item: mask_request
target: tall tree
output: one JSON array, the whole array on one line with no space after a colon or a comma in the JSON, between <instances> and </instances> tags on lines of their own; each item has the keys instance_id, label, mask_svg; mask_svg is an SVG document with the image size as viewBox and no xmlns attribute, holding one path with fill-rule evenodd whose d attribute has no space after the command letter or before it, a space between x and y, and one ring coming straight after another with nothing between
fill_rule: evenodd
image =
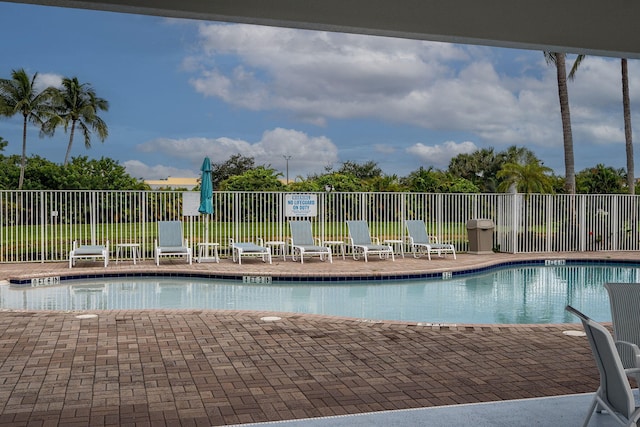
<instances>
[{"instance_id":1,"label":"tall tree","mask_svg":"<svg viewBox=\"0 0 640 427\"><path fill-rule=\"evenodd\" d=\"M22 189L26 162L26 149L27 127L29 122L40 128L41 134L48 133L43 126L45 122L50 116L52 112L52 107L51 100L55 90L52 88L47 88L41 91L37 90L36 86L37 72L31 78L24 69L12 70L11 79L0 79L0 115L10 117L21 113L23 117L23 129L22 152L18 189Z\"/></svg>"},{"instance_id":2,"label":"tall tree","mask_svg":"<svg viewBox=\"0 0 640 427\"><path fill-rule=\"evenodd\" d=\"M354 176L359 179L366 180L383 177L382 169L378 166L376 162L370 161L361 164L351 161L345 161L342 165L337 171L338 173L345 174L350 174Z\"/></svg>"},{"instance_id":3,"label":"tall tree","mask_svg":"<svg viewBox=\"0 0 640 427\"><path fill-rule=\"evenodd\" d=\"M102 142L108 137L108 127L102 118L97 114L101 111L108 111L109 105L108 101L97 96L94 89L87 83L80 83L76 77L71 78L64 78L62 82L62 88L56 92L55 103L57 115L47 123L47 130L52 131L59 125L63 125L65 132L70 128L69 141L64 161L64 166L68 164L76 129L78 128L83 135L85 147L90 149L92 131L96 133Z\"/></svg>"},{"instance_id":4,"label":"tall tree","mask_svg":"<svg viewBox=\"0 0 640 427\"><path fill-rule=\"evenodd\" d=\"M558 90L563 130L564 153L565 163L565 191L569 194L574 194L576 185L575 182L575 168L573 144L567 82L566 63L566 54L555 52L544 52L545 60L550 64L554 64L556 69ZM584 58L584 55L578 55L569 74L569 78L573 79L580 64Z\"/></svg>"},{"instance_id":5,"label":"tall tree","mask_svg":"<svg viewBox=\"0 0 640 427\"><path fill-rule=\"evenodd\" d=\"M625 172L623 168L618 169L600 164L599 164L594 167L584 169L576 174L577 192L585 194L623 194L627 191L624 186L625 182Z\"/></svg>"},{"instance_id":6,"label":"tall tree","mask_svg":"<svg viewBox=\"0 0 640 427\"><path fill-rule=\"evenodd\" d=\"M498 187L500 191L506 192L514 189L524 194L539 193L549 193L553 192L553 183L551 175L552 169L543 165L536 159L532 159L524 163L505 163L500 171L498 172L497 177L503 179Z\"/></svg>"},{"instance_id":7,"label":"tall tree","mask_svg":"<svg viewBox=\"0 0 640 427\"><path fill-rule=\"evenodd\" d=\"M251 169L240 175L236 175L232 176L221 183L221 189L225 191L283 191L284 185L279 178L283 175L272 168L263 166L259 166Z\"/></svg>"},{"instance_id":8,"label":"tall tree","mask_svg":"<svg viewBox=\"0 0 640 427\"><path fill-rule=\"evenodd\" d=\"M631 113L628 76L627 59L622 57L621 62L622 85L623 103L623 110L625 134L626 157L627 171L627 185L629 194L635 194L634 155L632 137Z\"/></svg>"},{"instance_id":9,"label":"tall tree","mask_svg":"<svg viewBox=\"0 0 640 427\"><path fill-rule=\"evenodd\" d=\"M450 160L448 170L452 175L460 177L472 182L484 193L495 192L497 184L496 175L500 169L505 157L499 153L495 153L493 147L481 149L471 153L466 153L460 154Z\"/></svg>"},{"instance_id":10,"label":"tall tree","mask_svg":"<svg viewBox=\"0 0 640 427\"><path fill-rule=\"evenodd\" d=\"M255 159L252 157L242 155L238 153L233 155L227 160L224 162L211 164L213 189L218 189L222 182L234 176L242 175L248 171L255 168Z\"/></svg>"}]
</instances>

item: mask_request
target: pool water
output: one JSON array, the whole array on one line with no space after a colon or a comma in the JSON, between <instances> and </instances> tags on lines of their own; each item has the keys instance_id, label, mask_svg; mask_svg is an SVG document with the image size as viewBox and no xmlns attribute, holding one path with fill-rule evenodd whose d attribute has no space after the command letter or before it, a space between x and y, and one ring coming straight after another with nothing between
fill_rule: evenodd
<instances>
[{"instance_id":1,"label":"pool water","mask_svg":"<svg viewBox=\"0 0 640 427\"><path fill-rule=\"evenodd\" d=\"M608 297L603 285L607 282L640 282L640 266L590 264L564 266L532 266L497 269L485 274L460 276L444 280L295 283L259 285L220 280L184 278L122 278L76 281L66 281L63 285L32 288L19 288L6 285L0 286L0 309L49 310L177 309L250 310L305 313L351 317L370 320L395 320L430 323L515 324L550 323L576 323L577 319L565 312L564 307L569 303L598 321L611 321Z\"/></svg>"}]
</instances>

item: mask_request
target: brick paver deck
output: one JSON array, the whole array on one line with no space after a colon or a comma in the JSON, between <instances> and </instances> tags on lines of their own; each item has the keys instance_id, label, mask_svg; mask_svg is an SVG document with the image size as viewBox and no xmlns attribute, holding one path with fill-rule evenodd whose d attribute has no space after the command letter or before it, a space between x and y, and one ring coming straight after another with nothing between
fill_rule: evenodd
<instances>
[{"instance_id":1,"label":"brick paver deck","mask_svg":"<svg viewBox=\"0 0 640 427\"><path fill-rule=\"evenodd\" d=\"M4 311L0 315L0 425L23 426L79 426L220 425L358 413L363 412L591 392L597 388L597 372L585 338L564 335L563 330L577 329L579 325L462 325L436 328L401 322L366 322L350 319L283 313L277 321L261 320L275 313L218 311L132 310L95 312L96 318L78 318L79 312L32 312ZM313 260L301 266L288 261L266 266L258 261L243 263L242 271L289 273L332 271L336 273L393 271L460 268L518 258L510 255L472 256L463 254L457 259L374 261L370 263L336 260L333 266ZM61 264L0 264L0 280L15 276L43 275L70 272ZM222 260L220 264L184 265L166 262L160 269L204 269L226 271L240 270L231 261ZM605 257L638 260L634 254L555 254L556 257ZM73 272L104 271L93 264L80 264ZM138 271L159 269L147 260L134 268ZM110 271L135 267L122 264L106 267Z\"/></svg>"}]
</instances>

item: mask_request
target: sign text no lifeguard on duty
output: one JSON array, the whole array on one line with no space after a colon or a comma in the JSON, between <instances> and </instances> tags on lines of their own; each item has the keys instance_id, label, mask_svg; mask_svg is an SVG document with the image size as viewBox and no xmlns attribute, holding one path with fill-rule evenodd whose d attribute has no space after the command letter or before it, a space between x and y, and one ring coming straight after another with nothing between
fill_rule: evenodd
<instances>
[{"instance_id":1,"label":"sign text no lifeguard on duty","mask_svg":"<svg viewBox=\"0 0 640 427\"><path fill-rule=\"evenodd\" d=\"M317 206L318 204L317 195L313 194L287 194L285 197L285 212L287 217L313 217L317 216Z\"/></svg>"}]
</instances>

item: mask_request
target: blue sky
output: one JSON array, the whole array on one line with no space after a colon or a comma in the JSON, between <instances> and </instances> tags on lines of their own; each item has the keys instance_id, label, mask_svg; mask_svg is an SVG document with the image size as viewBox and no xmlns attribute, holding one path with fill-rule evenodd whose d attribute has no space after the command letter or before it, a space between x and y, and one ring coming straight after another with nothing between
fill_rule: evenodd
<instances>
[{"instance_id":1,"label":"blue sky","mask_svg":"<svg viewBox=\"0 0 640 427\"><path fill-rule=\"evenodd\" d=\"M452 156L490 146L500 151L512 145L526 146L560 175L564 174L562 135L554 67L546 65L542 52L220 23L70 9L0 2L0 77L9 78L12 69L24 68L31 74L38 72L43 85L58 84L62 77L78 77L81 83L90 83L99 95L110 102L110 110L102 115L109 127L109 137L103 144L95 137L88 151L79 137L74 142L72 156L109 157L118 160L134 178L159 179L169 176L197 176L205 154L214 162L224 161L238 152L285 173L285 156L289 156L290 179L324 171L327 166L338 168L343 161L376 162L386 174L405 176L420 167L446 169ZM618 168L625 166L619 59L588 56L569 87L577 171L600 163ZM62 163L68 139L61 128L53 138L39 138L36 128L28 128L27 153ZM21 150L21 117L0 118L0 136L10 142L4 154L18 154ZM629 64L633 124L640 123L640 110L634 108L634 99L640 99L640 64L632 59Z\"/></svg>"}]
</instances>

